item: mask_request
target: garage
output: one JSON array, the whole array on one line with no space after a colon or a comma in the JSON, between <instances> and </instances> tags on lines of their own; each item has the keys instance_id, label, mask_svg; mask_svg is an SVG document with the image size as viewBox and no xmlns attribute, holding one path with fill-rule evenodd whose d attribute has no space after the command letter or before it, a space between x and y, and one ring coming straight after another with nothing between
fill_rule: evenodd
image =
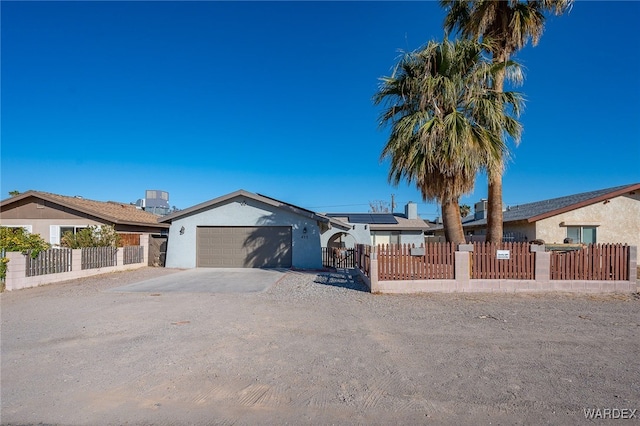
<instances>
[{"instance_id":1,"label":"garage","mask_svg":"<svg viewBox=\"0 0 640 426\"><path fill-rule=\"evenodd\" d=\"M240 227L224 226L198 226L196 233L196 267L247 268L290 268L292 264L292 231L290 226L256 226L252 227L246 226Z\"/></svg>"},{"instance_id":2,"label":"garage","mask_svg":"<svg viewBox=\"0 0 640 426\"><path fill-rule=\"evenodd\" d=\"M165 267L171 268L275 268L318 269L322 267L322 255L320 235L334 226L350 227L320 214L264 195L238 190L162 217L158 222L170 224Z\"/></svg>"}]
</instances>

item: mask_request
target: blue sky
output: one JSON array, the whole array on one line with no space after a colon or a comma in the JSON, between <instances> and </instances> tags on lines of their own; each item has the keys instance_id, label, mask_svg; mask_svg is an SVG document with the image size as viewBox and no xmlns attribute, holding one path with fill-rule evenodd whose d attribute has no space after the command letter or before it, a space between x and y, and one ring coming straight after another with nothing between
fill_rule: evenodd
<instances>
[{"instance_id":1,"label":"blue sky","mask_svg":"<svg viewBox=\"0 0 640 426\"><path fill-rule=\"evenodd\" d=\"M423 202L413 184L388 185L388 164L378 161L389 130L377 127L379 110L370 102L382 76L389 75L402 50L413 50L433 39L442 40L444 11L434 2L1 2L1 199L10 191L31 189L101 200L131 202L143 197L146 189L168 190L171 204L182 209L242 188L318 211L368 211L370 201L396 199L398 206L416 200L422 218L432 219L439 214L436 204ZM539 46L526 48L516 56L525 68L526 80L520 89L527 97L522 143L515 149L504 178L504 204L512 205L640 181L640 37L636 36L640 3L577 1L569 15L549 18ZM475 191L460 200L471 205L487 194L485 176L478 176Z\"/></svg>"}]
</instances>

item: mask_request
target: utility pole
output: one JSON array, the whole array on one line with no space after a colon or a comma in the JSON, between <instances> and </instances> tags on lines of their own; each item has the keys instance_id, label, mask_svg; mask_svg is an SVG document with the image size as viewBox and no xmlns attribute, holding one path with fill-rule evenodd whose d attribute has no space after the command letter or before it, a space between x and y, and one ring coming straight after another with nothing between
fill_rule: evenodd
<instances>
[{"instance_id":1,"label":"utility pole","mask_svg":"<svg viewBox=\"0 0 640 426\"><path fill-rule=\"evenodd\" d=\"M391 194L391 213L393 214L395 210L395 195L393 194Z\"/></svg>"}]
</instances>

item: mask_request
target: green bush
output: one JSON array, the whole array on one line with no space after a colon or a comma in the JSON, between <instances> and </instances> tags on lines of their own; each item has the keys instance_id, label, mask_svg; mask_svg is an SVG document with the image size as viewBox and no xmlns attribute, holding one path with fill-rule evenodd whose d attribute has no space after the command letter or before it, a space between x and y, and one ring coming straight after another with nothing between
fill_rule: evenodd
<instances>
[{"instance_id":1,"label":"green bush","mask_svg":"<svg viewBox=\"0 0 640 426\"><path fill-rule=\"evenodd\" d=\"M61 243L62 246L74 249L89 247L117 247L120 237L112 226L98 226L92 225L75 233L69 231L62 236Z\"/></svg>"},{"instance_id":2,"label":"green bush","mask_svg":"<svg viewBox=\"0 0 640 426\"><path fill-rule=\"evenodd\" d=\"M15 227L17 228L0 226L0 249L9 252L29 252L34 259L42 251L48 250L51 246L40 235L29 233L26 229L19 227ZM9 259L3 256L0 260L0 280L3 284L6 277L7 266Z\"/></svg>"},{"instance_id":3,"label":"green bush","mask_svg":"<svg viewBox=\"0 0 640 426\"><path fill-rule=\"evenodd\" d=\"M9 261L9 259L5 257L1 257L3 258L0 258L0 292L3 292L5 288L5 282L7 269L7 265Z\"/></svg>"},{"instance_id":4,"label":"green bush","mask_svg":"<svg viewBox=\"0 0 640 426\"><path fill-rule=\"evenodd\" d=\"M13 252L22 252L31 251L31 254L34 258L42 251L48 250L51 246L38 234L31 234L26 229L19 227L16 228L0 226L0 248Z\"/></svg>"}]
</instances>

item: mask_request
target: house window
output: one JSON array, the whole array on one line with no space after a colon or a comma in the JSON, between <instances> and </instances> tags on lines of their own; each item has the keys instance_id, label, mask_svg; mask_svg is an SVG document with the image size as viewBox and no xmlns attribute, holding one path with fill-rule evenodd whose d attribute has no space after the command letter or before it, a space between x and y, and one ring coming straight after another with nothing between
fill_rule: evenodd
<instances>
[{"instance_id":1,"label":"house window","mask_svg":"<svg viewBox=\"0 0 640 426\"><path fill-rule=\"evenodd\" d=\"M398 232L391 232L389 240L390 244L394 244L395 245L400 244L400 233Z\"/></svg>"},{"instance_id":2,"label":"house window","mask_svg":"<svg viewBox=\"0 0 640 426\"><path fill-rule=\"evenodd\" d=\"M60 226L60 238L61 240L65 233L70 232L74 235L75 235L81 230L86 228L86 226Z\"/></svg>"},{"instance_id":3,"label":"house window","mask_svg":"<svg viewBox=\"0 0 640 426\"><path fill-rule=\"evenodd\" d=\"M589 244L596 243L596 226L567 226L567 238L571 239L574 243L578 243Z\"/></svg>"},{"instance_id":4,"label":"house window","mask_svg":"<svg viewBox=\"0 0 640 426\"><path fill-rule=\"evenodd\" d=\"M396 245L400 243L400 232L378 231L372 231L371 233L373 241L373 245L387 244Z\"/></svg>"}]
</instances>

